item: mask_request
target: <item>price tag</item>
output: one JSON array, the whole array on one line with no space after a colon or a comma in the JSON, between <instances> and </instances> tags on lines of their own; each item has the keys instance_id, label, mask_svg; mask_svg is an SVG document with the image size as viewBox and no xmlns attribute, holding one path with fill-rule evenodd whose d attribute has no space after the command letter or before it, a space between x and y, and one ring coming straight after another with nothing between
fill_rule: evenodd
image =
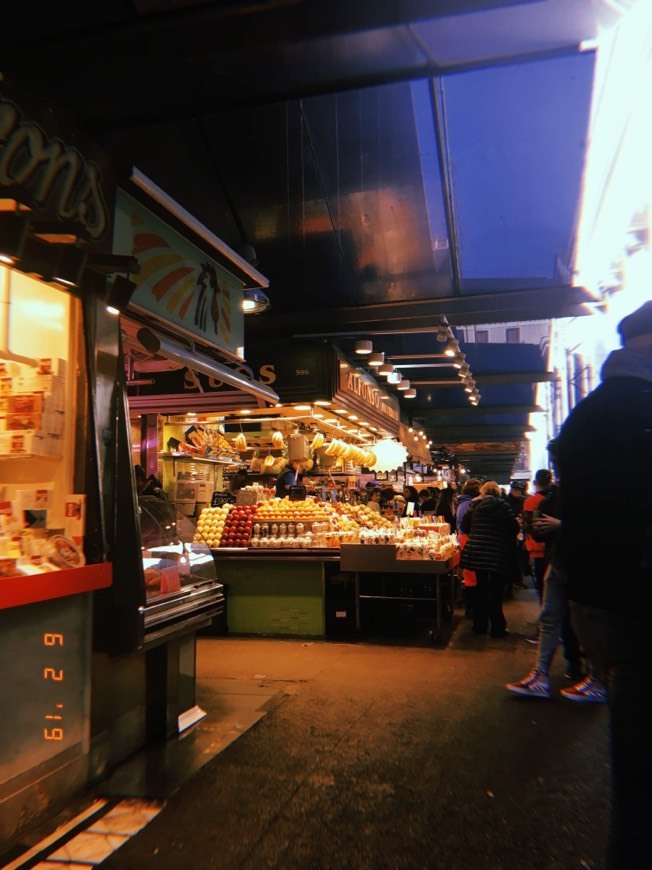
<instances>
[{"instance_id":1,"label":"price tag","mask_svg":"<svg viewBox=\"0 0 652 870\"><path fill-rule=\"evenodd\" d=\"M233 496L229 493L221 491L214 491L212 495L211 502L211 507L220 507L224 505L233 501Z\"/></svg>"},{"instance_id":2,"label":"price tag","mask_svg":"<svg viewBox=\"0 0 652 870\"><path fill-rule=\"evenodd\" d=\"M251 505L256 504L257 500L257 493L253 490L239 490L236 495L235 504L238 505Z\"/></svg>"},{"instance_id":3,"label":"price tag","mask_svg":"<svg viewBox=\"0 0 652 870\"><path fill-rule=\"evenodd\" d=\"M304 501L306 498L306 487L302 485L292 485L287 487L288 493L288 497L290 501Z\"/></svg>"}]
</instances>

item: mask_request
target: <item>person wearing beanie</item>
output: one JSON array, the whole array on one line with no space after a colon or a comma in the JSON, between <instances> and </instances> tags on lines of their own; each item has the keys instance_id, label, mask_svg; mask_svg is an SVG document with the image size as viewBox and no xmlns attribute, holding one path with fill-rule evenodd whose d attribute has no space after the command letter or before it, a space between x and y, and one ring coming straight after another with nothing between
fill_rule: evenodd
<instances>
[{"instance_id":1,"label":"person wearing beanie","mask_svg":"<svg viewBox=\"0 0 652 870\"><path fill-rule=\"evenodd\" d=\"M649 629L652 600L652 300L621 320L618 329L623 347L613 351L603 364L601 384L573 408L557 438L558 466L562 496L559 540L568 579L568 591L574 623L582 645L606 688L610 722L610 754L612 777L612 802L606 867L611 869L648 867L652 853L652 751L646 709L652 690L652 670L649 659ZM612 486L609 510L604 510L604 469L634 477L635 486ZM620 533L622 519L627 518L627 534Z\"/></svg>"}]
</instances>

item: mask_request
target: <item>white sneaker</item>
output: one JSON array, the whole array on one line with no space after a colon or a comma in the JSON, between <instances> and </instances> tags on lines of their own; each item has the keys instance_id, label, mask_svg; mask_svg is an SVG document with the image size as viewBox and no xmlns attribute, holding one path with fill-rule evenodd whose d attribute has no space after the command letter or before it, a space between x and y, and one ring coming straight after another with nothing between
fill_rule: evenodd
<instances>
[{"instance_id":1,"label":"white sneaker","mask_svg":"<svg viewBox=\"0 0 652 870\"><path fill-rule=\"evenodd\" d=\"M520 682L506 684L506 688L511 692L525 696L544 698L550 698L550 682L549 677L535 668Z\"/></svg>"}]
</instances>

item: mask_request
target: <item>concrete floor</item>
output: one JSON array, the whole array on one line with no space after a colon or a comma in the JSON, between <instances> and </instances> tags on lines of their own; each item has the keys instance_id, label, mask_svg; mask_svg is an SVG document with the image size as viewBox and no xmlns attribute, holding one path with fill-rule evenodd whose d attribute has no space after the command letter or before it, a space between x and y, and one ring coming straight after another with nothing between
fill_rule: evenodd
<instances>
[{"instance_id":1,"label":"concrete floor","mask_svg":"<svg viewBox=\"0 0 652 870\"><path fill-rule=\"evenodd\" d=\"M505 608L511 635L502 641L476 637L461 614L455 614L446 648L392 644L202 637L198 655L198 701L209 713L190 738L211 761L195 764L196 773L177 788L151 823L101 864L105 868L330 868L601 868L605 844L608 797L607 718L604 706L573 704L556 695L548 701L516 698L504 690L504 683L524 676L535 659L536 648L526 642L537 608L533 591L518 591ZM552 679L555 690L565 685L561 653Z\"/></svg>"},{"instance_id":2,"label":"concrete floor","mask_svg":"<svg viewBox=\"0 0 652 870\"><path fill-rule=\"evenodd\" d=\"M502 641L476 636L459 610L445 629L445 646L430 645L423 630L399 638L341 642L202 636L198 642L198 701L208 715L180 737L135 756L69 811L65 821L81 809L106 807L62 846L16 867L67 868L101 866L103 870L261 868L406 868L514 870L602 868L608 806L607 710L602 706L575 704L562 698L564 661L560 651L553 674L553 699L521 699L506 692L504 683L523 677L534 663L537 648L526 642L538 609L533 590L518 590L505 607L510 636ZM128 831L123 819L134 819Z\"/></svg>"}]
</instances>

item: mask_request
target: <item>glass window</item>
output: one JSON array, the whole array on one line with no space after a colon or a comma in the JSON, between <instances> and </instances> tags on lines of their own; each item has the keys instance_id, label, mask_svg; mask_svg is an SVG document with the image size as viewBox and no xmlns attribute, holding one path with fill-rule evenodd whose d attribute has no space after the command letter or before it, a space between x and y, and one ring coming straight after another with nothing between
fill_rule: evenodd
<instances>
[{"instance_id":1,"label":"glass window","mask_svg":"<svg viewBox=\"0 0 652 870\"><path fill-rule=\"evenodd\" d=\"M506 343L520 343L520 327L507 327L506 330Z\"/></svg>"},{"instance_id":2,"label":"glass window","mask_svg":"<svg viewBox=\"0 0 652 870\"><path fill-rule=\"evenodd\" d=\"M81 329L80 302L62 289L45 284L17 271L0 266L0 454L0 576L7 577L34 574L84 566L83 542L86 504L84 493L75 492L75 458L84 456L85 446L77 444L78 389L83 389L83 366L77 366Z\"/></svg>"},{"instance_id":3,"label":"glass window","mask_svg":"<svg viewBox=\"0 0 652 870\"><path fill-rule=\"evenodd\" d=\"M478 343L489 343L489 334L488 330L477 330L476 328L475 335L475 341Z\"/></svg>"}]
</instances>

